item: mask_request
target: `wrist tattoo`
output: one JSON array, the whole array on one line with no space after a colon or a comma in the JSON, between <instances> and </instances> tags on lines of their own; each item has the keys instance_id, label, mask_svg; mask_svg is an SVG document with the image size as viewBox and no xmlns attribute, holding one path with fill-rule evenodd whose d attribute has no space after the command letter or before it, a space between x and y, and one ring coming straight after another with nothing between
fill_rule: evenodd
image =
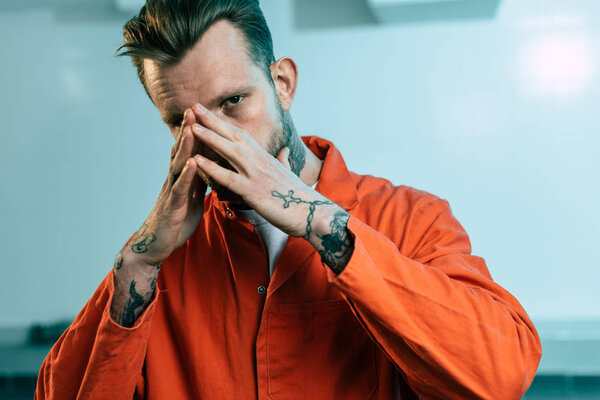
<instances>
[{"instance_id":1,"label":"wrist tattoo","mask_svg":"<svg viewBox=\"0 0 600 400\"><path fill-rule=\"evenodd\" d=\"M129 290L130 292L130 297L127 301L124 308L123 312L121 314L120 322L123 326L130 327L133 325L136 319L135 312L136 309L144 304L144 299L140 294L136 292L135 288L136 282L132 279Z\"/></svg>"},{"instance_id":2,"label":"wrist tattoo","mask_svg":"<svg viewBox=\"0 0 600 400\"><path fill-rule=\"evenodd\" d=\"M315 234L321 240L320 244L322 248L319 252L322 261L336 273L339 274L345 267L349 260L353 247L353 240L347 229L347 222L349 218L349 214L344 211L336 211L330 224L331 232L323 235ZM322 205L330 206L335 204L333 202L317 200L313 201L307 201L295 196L293 190L289 190L287 196L277 191L271 191L272 196L279 198L283 200L283 208L288 208L292 203L297 204L309 204L309 213L307 217L306 232L303 239L309 240L312 230L312 223L316 207Z\"/></svg>"},{"instance_id":3,"label":"wrist tattoo","mask_svg":"<svg viewBox=\"0 0 600 400\"><path fill-rule=\"evenodd\" d=\"M319 251L322 261L326 264L337 274L343 271L348 262L353 243L352 239L347 230L347 222L350 215L346 212L339 211L335 213L333 218L329 225L331 228L331 233L322 235L316 234L321 241L321 245L324 249Z\"/></svg>"},{"instance_id":4,"label":"wrist tattoo","mask_svg":"<svg viewBox=\"0 0 600 400\"><path fill-rule=\"evenodd\" d=\"M284 201L283 208L288 208L291 203L302 204L309 204L309 213L307 218L306 233L304 238L308 240L312 231L312 227L311 224L314 217L314 213L317 205L333 205L332 201L322 201L318 200L312 201L305 201L298 197L293 197L294 191L289 189L288 195L284 195L277 191L271 191L272 196L280 198Z\"/></svg>"},{"instance_id":5,"label":"wrist tattoo","mask_svg":"<svg viewBox=\"0 0 600 400\"><path fill-rule=\"evenodd\" d=\"M147 226L145 222L135 236L131 248L133 252L139 254L148 252L148 247L157 239L156 235L152 232L147 233Z\"/></svg>"}]
</instances>

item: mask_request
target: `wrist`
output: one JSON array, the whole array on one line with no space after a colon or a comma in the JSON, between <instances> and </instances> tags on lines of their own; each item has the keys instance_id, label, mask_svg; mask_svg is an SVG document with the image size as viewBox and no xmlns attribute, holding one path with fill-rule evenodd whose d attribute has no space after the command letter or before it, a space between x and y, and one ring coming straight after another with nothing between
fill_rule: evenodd
<instances>
[{"instance_id":1,"label":"wrist","mask_svg":"<svg viewBox=\"0 0 600 400\"><path fill-rule=\"evenodd\" d=\"M148 282L156 279L162 266L162 262L155 264L149 264L127 246L121 250L121 251L117 257L113 270L115 278L115 282L130 282L131 280Z\"/></svg>"},{"instance_id":2,"label":"wrist","mask_svg":"<svg viewBox=\"0 0 600 400\"><path fill-rule=\"evenodd\" d=\"M114 287L114 292L110 308L111 319L120 325L128 327L132 326L135 321L154 297L158 275L162 262L155 265L150 265L146 264L137 257L135 253L126 247L118 255L113 269Z\"/></svg>"},{"instance_id":3,"label":"wrist","mask_svg":"<svg viewBox=\"0 0 600 400\"><path fill-rule=\"evenodd\" d=\"M336 204L325 206L319 209L315 213L312 223L312 229L311 234L309 240L319 240L317 236L322 236L330 232L331 230L330 224L333 219L336 212L340 210L340 207Z\"/></svg>"},{"instance_id":4,"label":"wrist","mask_svg":"<svg viewBox=\"0 0 600 400\"><path fill-rule=\"evenodd\" d=\"M354 240L347 228L347 223L350 216L347 212L337 205L334 207L329 207L321 213L315 219L314 229L308 240L318 252L321 257L322 262L335 272L339 274L344 268L348 262L353 252L354 246Z\"/></svg>"}]
</instances>

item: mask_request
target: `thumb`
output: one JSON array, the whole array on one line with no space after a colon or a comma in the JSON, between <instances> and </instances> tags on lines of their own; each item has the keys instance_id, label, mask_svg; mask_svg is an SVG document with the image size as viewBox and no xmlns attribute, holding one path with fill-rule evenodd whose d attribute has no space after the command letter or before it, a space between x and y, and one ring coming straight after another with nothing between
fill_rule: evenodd
<instances>
[{"instance_id":1,"label":"thumb","mask_svg":"<svg viewBox=\"0 0 600 400\"><path fill-rule=\"evenodd\" d=\"M291 169L291 167L289 161L289 157L290 151L288 147L283 147L280 151L276 158L283 164L286 168Z\"/></svg>"}]
</instances>

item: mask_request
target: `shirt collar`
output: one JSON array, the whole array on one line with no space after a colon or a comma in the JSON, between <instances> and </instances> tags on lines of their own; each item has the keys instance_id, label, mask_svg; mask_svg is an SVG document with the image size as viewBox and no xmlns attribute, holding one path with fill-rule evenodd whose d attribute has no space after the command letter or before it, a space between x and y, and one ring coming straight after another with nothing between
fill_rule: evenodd
<instances>
[{"instance_id":1,"label":"shirt collar","mask_svg":"<svg viewBox=\"0 0 600 400\"><path fill-rule=\"evenodd\" d=\"M301 138L306 146L323 162L322 167L315 190L344 209L349 210L358 204L359 198L356 186L341 154L331 141L325 139L317 136L302 136ZM237 216L235 212L228 207L228 202L219 200L212 190L210 196L210 204L220 211L226 218L233 219L243 218L243 216Z\"/></svg>"},{"instance_id":2,"label":"shirt collar","mask_svg":"<svg viewBox=\"0 0 600 400\"><path fill-rule=\"evenodd\" d=\"M332 142L317 136L303 136L302 139L307 146L323 163L316 190L323 195L346 210L350 210L359 202L359 198L356 186L341 154Z\"/></svg>"}]
</instances>

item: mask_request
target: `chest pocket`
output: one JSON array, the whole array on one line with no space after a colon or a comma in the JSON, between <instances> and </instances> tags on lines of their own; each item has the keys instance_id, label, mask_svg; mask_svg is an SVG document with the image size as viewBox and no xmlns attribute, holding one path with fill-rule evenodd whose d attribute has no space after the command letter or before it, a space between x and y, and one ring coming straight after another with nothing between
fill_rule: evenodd
<instances>
[{"instance_id":1,"label":"chest pocket","mask_svg":"<svg viewBox=\"0 0 600 400\"><path fill-rule=\"evenodd\" d=\"M269 310L267 348L268 393L272 400L301 399L336 399L355 400L370 399L377 386L377 376L375 355L376 347L352 312L344 299L310 303L277 305Z\"/></svg>"}]
</instances>

